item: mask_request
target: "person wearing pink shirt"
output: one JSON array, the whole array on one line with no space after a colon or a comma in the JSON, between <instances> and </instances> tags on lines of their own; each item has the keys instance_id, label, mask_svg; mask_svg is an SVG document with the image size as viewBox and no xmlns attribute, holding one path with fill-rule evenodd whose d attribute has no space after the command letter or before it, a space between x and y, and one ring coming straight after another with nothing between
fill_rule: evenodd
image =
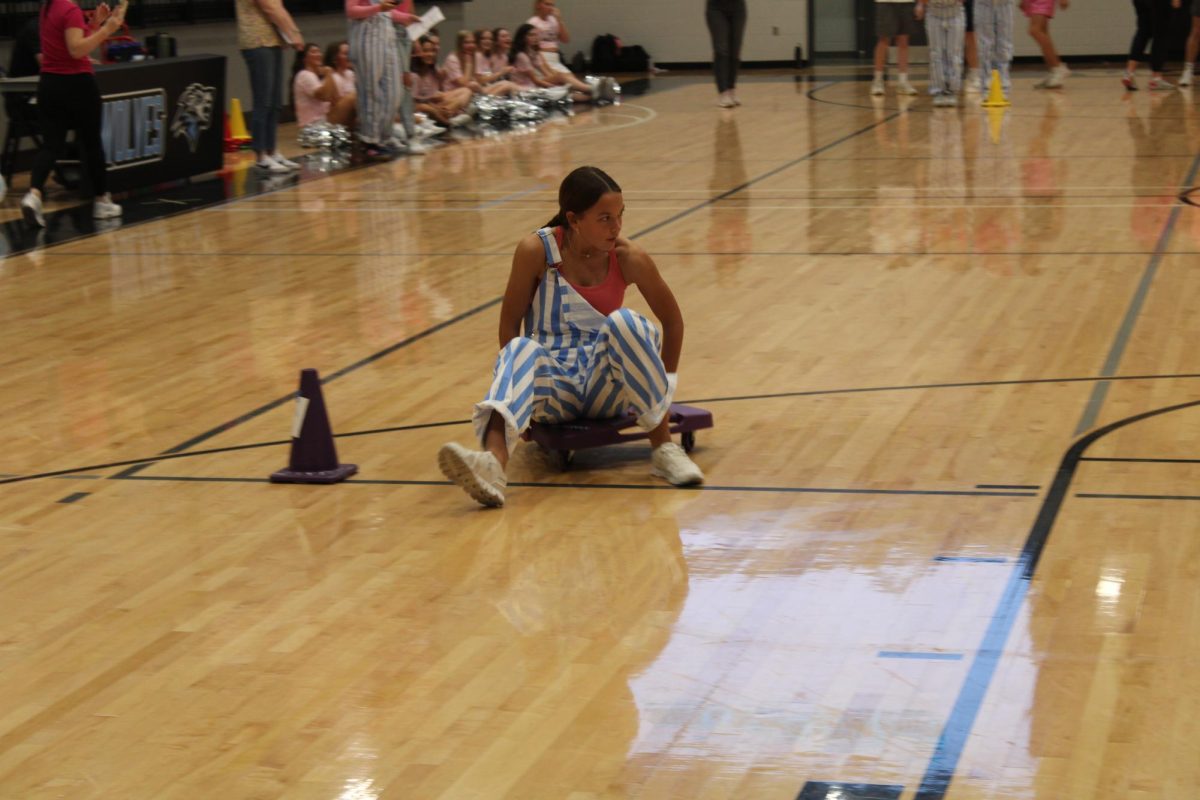
<instances>
[{"instance_id":1,"label":"person wearing pink shirt","mask_svg":"<svg viewBox=\"0 0 1200 800\"><path fill-rule=\"evenodd\" d=\"M512 34L508 29L500 27L493 30L493 46L489 61L491 72L495 74L502 74L509 78L513 68L510 62L510 55L512 43Z\"/></svg>"},{"instance_id":2,"label":"person wearing pink shirt","mask_svg":"<svg viewBox=\"0 0 1200 800\"><path fill-rule=\"evenodd\" d=\"M539 48L548 67L557 72L571 72L563 63L560 52L560 44L570 42L570 34L555 0L535 0L533 8L534 14L526 21L537 29L539 34Z\"/></svg>"},{"instance_id":3,"label":"person wearing pink shirt","mask_svg":"<svg viewBox=\"0 0 1200 800\"><path fill-rule=\"evenodd\" d=\"M397 0L345 0L345 12L349 19L350 59L354 63L357 80L358 138L365 145L367 157L388 157L398 150L399 143L395 138L393 127L401 102L403 88L396 25L409 25L417 19L411 12L411 0L407 0L408 11L402 11Z\"/></svg>"},{"instance_id":4,"label":"person wearing pink shirt","mask_svg":"<svg viewBox=\"0 0 1200 800\"><path fill-rule=\"evenodd\" d=\"M427 37L420 37L412 61L412 70L414 74L413 94L417 110L445 124L460 126L470 121L470 117L463 112L474 94L470 88L459 86L449 79L445 71L437 67L438 45Z\"/></svg>"},{"instance_id":5,"label":"person wearing pink shirt","mask_svg":"<svg viewBox=\"0 0 1200 800\"><path fill-rule=\"evenodd\" d=\"M293 77L292 93L297 122L302 127L318 122L326 122L353 127L356 99L353 72L347 68L344 74L339 74L332 65L326 63L325 56L318 45L309 43L303 52L298 55L298 63ZM335 59L338 50L348 50L348 44L344 42L330 47Z\"/></svg>"},{"instance_id":6,"label":"person wearing pink shirt","mask_svg":"<svg viewBox=\"0 0 1200 800\"><path fill-rule=\"evenodd\" d=\"M447 57L443 63L443 70L447 79L452 85L469 88L474 93L486 94L490 96L510 96L519 92L519 87L510 81L498 80L488 71L480 72L475 34L468 30L463 30L458 33L456 50Z\"/></svg>"},{"instance_id":7,"label":"person wearing pink shirt","mask_svg":"<svg viewBox=\"0 0 1200 800\"><path fill-rule=\"evenodd\" d=\"M547 65L539 46L540 36L536 27L527 23L519 27L514 37L510 57L513 68L511 80L523 89L546 88L565 86L571 91L570 98L576 102L592 102L595 93L591 87L575 78L573 74L557 72Z\"/></svg>"}]
</instances>

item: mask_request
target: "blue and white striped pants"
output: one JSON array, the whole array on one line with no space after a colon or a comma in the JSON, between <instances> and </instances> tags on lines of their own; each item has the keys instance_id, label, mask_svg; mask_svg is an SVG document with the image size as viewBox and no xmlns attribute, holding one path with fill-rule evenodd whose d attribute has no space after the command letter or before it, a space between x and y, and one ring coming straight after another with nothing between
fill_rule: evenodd
<instances>
[{"instance_id":1,"label":"blue and white striped pants","mask_svg":"<svg viewBox=\"0 0 1200 800\"><path fill-rule=\"evenodd\" d=\"M964 34L965 28L965 13L961 4L956 3L949 7L929 5L926 10L925 23L929 46L930 68L930 91L934 94L956 94L961 90Z\"/></svg>"},{"instance_id":2,"label":"blue and white striped pants","mask_svg":"<svg viewBox=\"0 0 1200 800\"><path fill-rule=\"evenodd\" d=\"M393 125L401 99L402 86L396 35L388 14L378 14L364 19L349 21L349 34L350 58L355 67L357 98L357 124L359 139L370 144L383 144L393 137Z\"/></svg>"},{"instance_id":3,"label":"blue and white striped pants","mask_svg":"<svg viewBox=\"0 0 1200 800\"><path fill-rule=\"evenodd\" d=\"M999 72L1003 91L1007 94L1011 91L1010 68L1013 55L1013 0L974 0L975 29L980 67L981 90L987 93L993 69Z\"/></svg>"},{"instance_id":4,"label":"blue and white striped pants","mask_svg":"<svg viewBox=\"0 0 1200 800\"><path fill-rule=\"evenodd\" d=\"M499 353L492 383L485 399L475 406L473 421L480 442L484 442L492 412L499 413L505 422L507 446L510 454L531 421L558 423L583 418L610 418L634 410L640 428L652 431L668 412L672 397L661 355L661 335L654 324L638 313L623 307L609 315L601 326L591 347L565 348L556 353L533 339L522 337L512 339Z\"/></svg>"}]
</instances>

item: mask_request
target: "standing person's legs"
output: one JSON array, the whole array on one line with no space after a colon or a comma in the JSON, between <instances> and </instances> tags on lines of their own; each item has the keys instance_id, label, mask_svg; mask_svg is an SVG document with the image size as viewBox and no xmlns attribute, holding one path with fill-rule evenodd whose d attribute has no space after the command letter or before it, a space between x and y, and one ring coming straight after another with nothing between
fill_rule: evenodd
<instances>
[{"instance_id":1,"label":"standing person's legs","mask_svg":"<svg viewBox=\"0 0 1200 800\"><path fill-rule=\"evenodd\" d=\"M1150 0L1151 8L1151 34L1152 38L1150 64L1153 75L1161 80L1168 56L1168 50L1170 42L1170 32L1172 13L1171 0Z\"/></svg>"},{"instance_id":2,"label":"standing person's legs","mask_svg":"<svg viewBox=\"0 0 1200 800\"><path fill-rule=\"evenodd\" d=\"M269 48L261 47L241 50L250 78L252 108L250 118L250 130L253 148L261 164L270 151L266 147L266 110L267 98L270 92Z\"/></svg>"},{"instance_id":3,"label":"standing person's legs","mask_svg":"<svg viewBox=\"0 0 1200 800\"><path fill-rule=\"evenodd\" d=\"M1178 84L1182 87L1190 87L1193 82L1193 67L1200 50L1200 0L1191 0L1191 25L1185 48L1185 61L1182 74Z\"/></svg>"},{"instance_id":4,"label":"standing person's legs","mask_svg":"<svg viewBox=\"0 0 1200 800\"><path fill-rule=\"evenodd\" d=\"M948 40L946 58L947 81L951 96L957 95L962 88L964 43L965 39L965 14L961 8L953 9L953 14L947 21L947 36Z\"/></svg>"},{"instance_id":5,"label":"standing person's legs","mask_svg":"<svg viewBox=\"0 0 1200 800\"><path fill-rule=\"evenodd\" d=\"M996 54L997 44L997 23L996 16L998 9L992 0L973 0L974 12L975 41L977 46L979 75L979 89L986 92L992 71L998 68Z\"/></svg>"},{"instance_id":6,"label":"standing person's legs","mask_svg":"<svg viewBox=\"0 0 1200 800\"><path fill-rule=\"evenodd\" d=\"M727 63L727 70L726 81L732 96L736 88L737 74L740 63L740 56L747 20L747 10L745 0L732 0L730 14L729 37L729 59Z\"/></svg>"},{"instance_id":7,"label":"standing person's legs","mask_svg":"<svg viewBox=\"0 0 1200 800\"><path fill-rule=\"evenodd\" d=\"M974 0L964 0L963 6L965 13L964 47L966 63L969 71L967 82L977 81L980 64L976 35Z\"/></svg>"},{"instance_id":8,"label":"standing person's legs","mask_svg":"<svg viewBox=\"0 0 1200 800\"><path fill-rule=\"evenodd\" d=\"M37 110L42 139L42 144L35 158L29 187L40 197L44 189L46 181L56 162L63 155L67 135L70 129L70 110L76 101L70 90L70 77L44 73L39 80L37 95Z\"/></svg>"},{"instance_id":9,"label":"standing person's legs","mask_svg":"<svg viewBox=\"0 0 1200 800\"><path fill-rule=\"evenodd\" d=\"M267 102L263 124L264 141L266 152L272 154L277 153L277 133L279 110L282 103L283 71L283 53L281 47L264 48L267 52L266 56L267 73L266 84L268 88Z\"/></svg>"},{"instance_id":10,"label":"standing person's legs","mask_svg":"<svg viewBox=\"0 0 1200 800\"><path fill-rule=\"evenodd\" d=\"M411 70L411 57L412 41L403 25L396 28L397 36L397 48L401 81L400 89L401 93L400 110L399 114L402 126L410 143L415 142L417 138L414 117L414 103L411 88L404 84L404 76Z\"/></svg>"},{"instance_id":11,"label":"standing person's legs","mask_svg":"<svg viewBox=\"0 0 1200 800\"><path fill-rule=\"evenodd\" d=\"M1145 53L1151 37L1153 13L1150 0L1132 0L1135 13L1135 31L1132 38L1123 82L1127 89L1137 89L1133 83L1132 77L1140 61L1145 60Z\"/></svg>"},{"instance_id":12,"label":"standing person's legs","mask_svg":"<svg viewBox=\"0 0 1200 800\"><path fill-rule=\"evenodd\" d=\"M730 57L729 46L731 21L727 16L720 0L706 0L705 16L712 44L714 76L718 93L724 96L730 87L727 83L728 63Z\"/></svg>"},{"instance_id":13,"label":"standing person's legs","mask_svg":"<svg viewBox=\"0 0 1200 800\"><path fill-rule=\"evenodd\" d=\"M928 41L930 74L929 91L935 98L934 102L936 106L942 104L942 96L948 92L946 76L946 52L948 44L946 38L945 19L927 11L924 22Z\"/></svg>"},{"instance_id":14,"label":"standing person's legs","mask_svg":"<svg viewBox=\"0 0 1200 800\"><path fill-rule=\"evenodd\" d=\"M998 70L1000 74L1003 91L1007 94L1011 92L1011 81L1010 72L1013 55L1014 13L1014 3L1010 0L1001 0L993 5L993 50L994 68Z\"/></svg>"},{"instance_id":15,"label":"standing person's legs","mask_svg":"<svg viewBox=\"0 0 1200 800\"><path fill-rule=\"evenodd\" d=\"M71 127L75 130L81 157L88 174L90 187L94 196L103 197L107 195L107 164L104 152L101 133L102 123L102 104L99 90L94 78L88 74L89 80L79 82L78 91L74 100L72 115L74 119Z\"/></svg>"},{"instance_id":16,"label":"standing person's legs","mask_svg":"<svg viewBox=\"0 0 1200 800\"><path fill-rule=\"evenodd\" d=\"M1044 60L1049 68L1057 68L1062 63L1048 30L1049 15L1035 13L1030 16L1029 27L1029 33L1041 49Z\"/></svg>"}]
</instances>

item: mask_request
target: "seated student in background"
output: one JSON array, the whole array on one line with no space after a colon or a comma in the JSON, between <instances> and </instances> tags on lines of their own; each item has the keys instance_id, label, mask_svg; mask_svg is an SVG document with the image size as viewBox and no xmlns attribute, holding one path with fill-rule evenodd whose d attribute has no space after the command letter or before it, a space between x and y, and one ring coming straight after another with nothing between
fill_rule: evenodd
<instances>
[{"instance_id":1,"label":"seated student in background","mask_svg":"<svg viewBox=\"0 0 1200 800\"><path fill-rule=\"evenodd\" d=\"M592 88L569 73L556 72L547 66L542 56L538 45L539 33L535 27L527 23L519 27L514 37L510 53L510 62L513 68L510 79L523 90L567 86L571 91L570 98L576 102L591 102L593 95Z\"/></svg>"},{"instance_id":2,"label":"seated student in background","mask_svg":"<svg viewBox=\"0 0 1200 800\"><path fill-rule=\"evenodd\" d=\"M475 32L476 46L476 73L488 77L493 81L501 80L506 77L511 69L507 62L507 54L501 57L499 62L492 60L496 52L495 32L488 29L480 29Z\"/></svg>"},{"instance_id":3,"label":"seated student in background","mask_svg":"<svg viewBox=\"0 0 1200 800\"><path fill-rule=\"evenodd\" d=\"M499 27L492 31L493 44L488 59L489 71L493 74L500 74L507 78L511 76L513 68L510 57L512 42L512 34L507 28Z\"/></svg>"},{"instance_id":4,"label":"seated student in background","mask_svg":"<svg viewBox=\"0 0 1200 800\"><path fill-rule=\"evenodd\" d=\"M456 50L448 56L443 63L443 71L448 82L456 86L469 88L475 93L497 96L510 96L518 92L519 88L513 82L495 79L490 72L480 72L475 34L468 30L463 30L458 33Z\"/></svg>"},{"instance_id":5,"label":"seated student in background","mask_svg":"<svg viewBox=\"0 0 1200 800\"><path fill-rule=\"evenodd\" d=\"M327 122L352 127L354 122L356 102L354 73L348 67L348 55L345 69L340 73L327 62L318 44L309 43L303 50L297 53L292 89L297 122L301 127L318 122ZM336 60L339 49L348 51L348 44L344 42L330 46L329 51Z\"/></svg>"},{"instance_id":6,"label":"seated student in background","mask_svg":"<svg viewBox=\"0 0 1200 800\"><path fill-rule=\"evenodd\" d=\"M416 111L421 112L445 124L460 126L470 121L470 116L464 112L473 95L472 89L455 85L437 65L438 49L437 43L427 36L422 36L415 47L412 60L413 84L412 90Z\"/></svg>"}]
</instances>

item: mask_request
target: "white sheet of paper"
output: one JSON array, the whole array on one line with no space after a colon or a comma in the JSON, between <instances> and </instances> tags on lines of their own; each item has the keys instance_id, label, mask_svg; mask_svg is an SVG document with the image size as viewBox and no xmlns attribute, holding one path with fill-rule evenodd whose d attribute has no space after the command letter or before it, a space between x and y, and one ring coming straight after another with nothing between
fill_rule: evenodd
<instances>
[{"instance_id":1,"label":"white sheet of paper","mask_svg":"<svg viewBox=\"0 0 1200 800\"><path fill-rule=\"evenodd\" d=\"M411 41L416 41L419 37L424 35L439 23L445 19L444 15L438 6L433 6L424 14L420 16L419 21L406 27Z\"/></svg>"}]
</instances>

